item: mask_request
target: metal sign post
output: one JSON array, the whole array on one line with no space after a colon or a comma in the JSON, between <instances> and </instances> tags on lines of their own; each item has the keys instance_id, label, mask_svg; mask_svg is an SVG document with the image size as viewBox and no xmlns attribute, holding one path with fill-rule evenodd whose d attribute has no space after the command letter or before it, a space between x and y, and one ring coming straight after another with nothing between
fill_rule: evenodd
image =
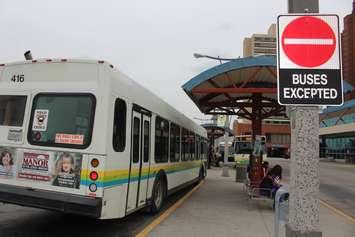
<instances>
[{"instance_id":1,"label":"metal sign post","mask_svg":"<svg viewBox=\"0 0 355 237\"><path fill-rule=\"evenodd\" d=\"M318 0L289 0L289 13L303 13L303 15L280 16L278 25L278 102L285 105L303 105L290 107L291 132L290 183L289 212L289 221L286 227L286 237L300 236L315 237L323 236L320 230L319 211L319 105L341 105L343 100L341 73L341 65L338 22L338 18L333 15L322 15L308 14L318 12Z\"/></svg>"}]
</instances>

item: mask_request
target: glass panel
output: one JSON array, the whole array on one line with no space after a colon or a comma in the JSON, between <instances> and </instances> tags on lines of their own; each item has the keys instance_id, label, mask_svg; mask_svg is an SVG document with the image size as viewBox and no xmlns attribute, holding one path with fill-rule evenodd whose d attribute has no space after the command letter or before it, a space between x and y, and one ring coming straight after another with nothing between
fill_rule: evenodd
<instances>
[{"instance_id":1,"label":"glass panel","mask_svg":"<svg viewBox=\"0 0 355 237\"><path fill-rule=\"evenodd\" d=\"M176 125L172 123L171 122L170 131L170 161L174 162L175 160L175 150L176 148L175 149L176 144L175 139L176 141L175 133Z\"/></svg>"},{"instance_id":2,"label":"glass panel","mask_svg":"<svg viewBox=\"0 0 355 237\"><path fill-rule=\"evenodd\" d=\"M0 98L0 125L3 126L22 126L23 122L26 104L27 96L1 95Z\"/></svg>"},{"instance_id":3,"label":"glass panel","mask_svg":"<svg viewBox=\"0 0 355 237\"><path fill-rule=\"evenodd\" d=\"M139 162L139 152L140 146L139 147L140 138L139 140L140 134L140 119L139 119L136 117L134 117L133 132L133 162L135 163Z\"/></svg>"},{"instance_id":4,"label":"glass panel","mask_svg":"<svg viewBox=\"0 0 355 237\"><path fill-rule=\"evenodd\" d=\"M40 94L35 97L33 104L29 134L29 142L32 144L48 146L76 147L83 148L89 146L91 139L92 126L94 118L95 100L93 96L88 94L86 95L79 94L75 95L61 94Z\"/></svg>"},{"instance_id":5,"label":"glass panel","mask_svg":"<svg viewBox=\"0 0 355 237\"><path fill-rule=\"evenodd\" d=\"M149 160L149 152L150 136L149 138L150 130L149 132L150 128L150 124L149 121L144 121L144 155L143 159L144 157L144 162L148 162Z\"/></svg>"},{"instance_id":6,"label":"glass panel","mask_svg":"<svg viewBox=\"0 0 355 237\"><path fill-rule=\"evenodd\" d=\"M188 160L188 149L189 151L188 144L188 132L187 130L183 128L182 131L182 158L180 158L184 161Z\"/></svg>"},{"instance_id":7,"label":"glass panel","mask_svg":"<svg viewBox=\"0 0 355 237\"><path fill-rule=\"evenodd\" d=\"M120 99L116 99L115 106L114 116L113 135L113 147L115 151L120 152L124 151L125 147L126 137L126 104L124 100Z\"/></svg>"},{"instance_id":8,"label":"glass panel","mask_svg":"<svg viewBox=\"0 0 355 237\"><path fill-rule=\"evenodd\" d=\"M162 137L163 143L162 142L163 149L163 154L162 161L164 162L168 162L169 150L169 122L165 120L163 120L164 124L163 129L162 127L163 131Z\"/></svg>"},{"instance_id":9,"label":"glass panel","mask_svg":"<svg viewBox=\"0 0 355 237\"><path fill-rule=\"evenodd\" d=\"M156 118L155 127L155 161L158 163L162 162L166 162L168 161L169 153L168 155L169 147L169 122L159 117Z\"/></svg>"},{"instance_id":10,"label":"glass panel","mask_svg":"<svg viewBox=\"0 0 355 237\"><path fill-rule=\"evenodd\" d=\"M175 161L179 161L180 159L180 140L181 142L180 135L180 127L178 126L176 126L175 133L176 141L175 139L176 144L175 155Z\"/></svg>"},{"instance_id":11,"label":"glass panel","mask_svg":"<svg viewBox=\"0 0 355 237\"><path fill-rule=\"evenodd\" d=\"M194 160L195 158L195 134L194 135L191 131L190 134L190 160Z\"/></svg>"}]
</instances>

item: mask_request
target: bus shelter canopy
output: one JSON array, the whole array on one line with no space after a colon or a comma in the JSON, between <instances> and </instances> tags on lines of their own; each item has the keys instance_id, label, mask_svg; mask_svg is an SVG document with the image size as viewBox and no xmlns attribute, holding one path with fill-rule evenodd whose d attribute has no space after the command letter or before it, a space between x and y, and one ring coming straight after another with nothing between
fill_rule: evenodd
<instances>
[{"instance_id":1,"label":"bus shelter canopy","mask_svg":"<svg viewBox=\"0 0 355 237\"><path fill-rule=\"evenodd\" d=\"M258 56L254 57L238 58L216 66L204 71L191 79L181 87L194 102L202 113L207 114L216 114L237 115L244 118L252 120L261 120L273 116L285 116L285 107L278 104L277 99L277 81L276 56Z\"/></svg>"}]
</instances>

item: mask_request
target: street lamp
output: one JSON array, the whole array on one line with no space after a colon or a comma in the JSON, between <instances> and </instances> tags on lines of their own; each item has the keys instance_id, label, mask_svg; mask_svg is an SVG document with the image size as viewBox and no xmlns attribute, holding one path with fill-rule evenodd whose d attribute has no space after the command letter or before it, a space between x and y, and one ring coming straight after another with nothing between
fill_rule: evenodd
<instances>
[{"instance_id":1,"label":"street lamp","mask_svg":"<svg viewBox=\"0 0 355 237\"><path fill-rule=\"evenodd\" d=\"M228 155L229 151L228 146L229 129L230 123L230 119L228 115L226 115L224 126L225 131L224 138L224 161L222 173L222 176L227 177L229 177L229 169L227 165L228 159ZM201 58L206 58L215 60L219 60L220 64L222 64L222 61L230 61L238 59L236 58L225 58L215 57L207 55L200 54L198 53L194 53L193 55L196 59Z\"/></svg>"},{"instance_id":2,"label":"street lamp","mask_svg":"<svg viewBox=\"0 0 355 237\"><path fill-rule=\"evenodd\" d=\"M206 55L201 54L197 53L194 53L193 55L196 59L201 58L207 58L215 60L224 61L230 61L235 60L241 57L235 58L220 58L219 56L217 57Z\"/></svg>"}]
</instances>

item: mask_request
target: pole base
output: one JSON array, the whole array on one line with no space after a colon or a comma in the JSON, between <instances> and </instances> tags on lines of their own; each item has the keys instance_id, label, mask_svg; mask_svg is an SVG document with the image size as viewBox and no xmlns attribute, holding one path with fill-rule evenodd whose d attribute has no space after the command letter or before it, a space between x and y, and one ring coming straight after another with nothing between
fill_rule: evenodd
<instances>
[{"instance_id":1,"label":"pole base","mask_svg":"<svg viewBox=\"0 0 355 237\"><path fill-rule=\"evenodd\" d=\"M293 230L287 223L286 228L286 237L322 237L322 232L318 231L304 232Z\"/></svg>"},{"instance_id":2,"label":"pole base","mask_svg":"<svg viewBox=\"0 0 355 237\"><path fill-rule=\"evenodd\" d=\"M224 165L222 171L222 176L225 177L230 177L229 172L229 167L228 167Z\"/></svg>"}]
</instances>

